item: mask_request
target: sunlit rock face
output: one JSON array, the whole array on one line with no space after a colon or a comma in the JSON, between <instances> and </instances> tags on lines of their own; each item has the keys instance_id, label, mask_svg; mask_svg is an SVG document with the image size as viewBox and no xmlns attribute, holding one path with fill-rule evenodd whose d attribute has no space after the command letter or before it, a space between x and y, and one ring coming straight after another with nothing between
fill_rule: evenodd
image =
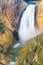
<instances>
[{"instance_id":1,"label":"sunlit rock face","mask_svg":"<svg viewBox=\"0 0 43 65\"><path fill-rule=\"evenodd\" d=\"M37 14L36 19L38 27L43 30L43 0L41 0L37 5Z\"/></svg>"},{"instance_id":2,"label":"sunlit rock face","mask_svg":"<svg viewBox=\"0 0 43 65\"><path fill-rule=\"evenodd\" d=\"M14 38L12 32L9 28L4 25L3 21L0 21L0 61L1 63L0 64L4 64L7 65L8 62L10 62L11 58L10 56L6 56L6 52L9 47L13 45L14 41Z\"/></svg>"},{"instance_id":3,"label":"sunlit rock face","mask_svg":"<svg viewBox=\"0 0 43 65\"><path fill-rule=\"evenodd\" d=\"M3 0L5 1L1 0L0 4L1 2L0 7L0 17L1 15L0 19L4 21L4 24L12 30L17 30L17 23L18 19L19 11L17 11L17 7L18 3L14 0L5 0L7 1ZM20 5L20 2L19 3Z\"/></svg>"},{"instance_id":4,"label":"sunlit rock face","mask_svg":"<svg viewBox=\"0 0 43 65\"><path fill-rule=\"evenodd\" d=\"M23 9L27 7L27 4L23 2L21 0L0 0L0 65L8 65L8 64L11 61L12 62L12 56L15 61L15 57L14 57L16 54L18 54L18 48L17 48L18 46L17 45L15 46L17 49L15 50L15 49L12 50L13 47L13 43L14 45L18 43L18 41L16 40L17 38L14 37L18 36L18 24L19 24L19 18L21 13ZM12 47L12 48L11 47ZM9 48L10 48L10 49ZM17 50L17 51L16 51ZM16 51L16 52L15 51Z\"/></svg>"},{"instance_id":5,"label":"sunlit rock face","mask_svg":"<svg viewBox=\"0 0 43 65\"><path fill-rule=\"evenodd\" d=\"M0 52L1 52L1 50L3 50L4 51L7 48L13 44L13 41L14 39L13 38L12 32L4 25L3 22L0 21L0 47L2 47L2 49L0 49ZM4 50L3 49L4 49Z\"/></svg>"},{"instance_id":6,"label":"sunlit rock face","mask_svg":"<svg viewBox=\"0 0 43 65\"><path fill-rule=\"evenodd\" d=\"M20 0L5 0L7 1L3 0L0 0L0 20L4 21L4 24L8 27L13 31L15 30L16 32L18 28L19 18L21 11L28 5L26 4ZM23 6L23 7L22 8L22 6Z\"/></svg>"},{"instance_id":7,"label":"sunlit rock face","mask_svg":"<svg viewBox=\"0 0 43 65\"><path fill-rule=\"evenodd\" d=\"M7 1L4 0L0 0L0 20L3 21L4 25L8 27L13 33L14 37L16 37L18 41L18 31L19 21L20 15L23 9L27 7L27 5L24 1L20 0L5 0Z\"/></svg>"}]
</instances>

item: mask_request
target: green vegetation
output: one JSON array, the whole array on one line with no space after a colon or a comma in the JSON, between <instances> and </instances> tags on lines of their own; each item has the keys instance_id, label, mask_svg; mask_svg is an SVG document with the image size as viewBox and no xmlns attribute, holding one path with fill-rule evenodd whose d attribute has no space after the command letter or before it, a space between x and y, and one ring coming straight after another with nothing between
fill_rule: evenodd
<instances>
[{"instance_id":1,"label":"green vegetation","mask_svg":"<svg viewBox=\"0 0 43 65\"><path fill-rule=\"evenodd\" d=\"M2 34L5 30L6 29L4 24L1 22L0 23L0 34Z\"/></svg>"},{"instance_id":2,"label":"green vegetation","mask_svg":"<svg viewBox=\"0 0 43 65\"><path fill-rule=\"evenodd\" d=\"M43 34L40 35L28 41L21 51L20 52L19 56L18 59L19 57L17 64L15 65L43 65Z\"/></svg>"},{"instance_id":3,"label":"green vegetation","mask_svg":"<svg viewBox=\"0 0 43 65\"><path fill-rule=\"evenodd\" d=\"M0 46L0 53L4 52L3 51L3 48L1 44Z\"/></svg>"}]
</instances>

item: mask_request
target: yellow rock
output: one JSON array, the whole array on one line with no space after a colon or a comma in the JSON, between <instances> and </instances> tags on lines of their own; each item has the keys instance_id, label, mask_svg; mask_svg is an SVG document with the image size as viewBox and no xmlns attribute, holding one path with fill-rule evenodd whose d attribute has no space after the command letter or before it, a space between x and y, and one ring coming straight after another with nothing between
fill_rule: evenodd
<instances>
[{"instance_id":1,"label":"yellow rock","mask_svg":"<svg viewBox=\"0 0 43 65\"><path fill-rule=\"evenodd\" d=\"M37 14L36 19L38 27L42 30L43 28L43 0L39 2L37 6Z\"/></svg>"},{"instance_id":2,"label":"yellow rock","mask_svg":"<svg viewBox=\"0 0 43 65\"><path fill-rule=\"evenodd\" d=\"M12 45L13 41L13 36L11 31L7 30L5 30L4 33L3 32L0 36L0 45L2 45L4 49L9 47L9 45Z\"/></svg>"}]
</instances>

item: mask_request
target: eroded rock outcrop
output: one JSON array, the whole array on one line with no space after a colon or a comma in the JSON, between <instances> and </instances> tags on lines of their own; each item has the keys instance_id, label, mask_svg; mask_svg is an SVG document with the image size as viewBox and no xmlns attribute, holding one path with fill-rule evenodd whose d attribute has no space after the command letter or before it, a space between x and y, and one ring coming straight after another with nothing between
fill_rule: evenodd
<instances>
[{"instance_id":1,"label":"eroded rock outcrop","mask_svg":"<svg viewBox=\"0 0 43 65\"><path fill-rule=\"evenodd\" d=\"M15 36L13 36L13 34L16 35L17 37L17 34L16 34L18 30L17 27L18 29L19 19L20 15L22 11L26 6L27 8L27 4L23 2L20 0L0 0L0 65L6 65L13 59L10 57L13 57L9 55L10 51L9 50L9 47L13 46L13 44L17 44L15 43L19 41L15 40ZM8 50L9 52L7 55L7 52ZM13 50L12 54L14 52L15 53ZM15 33L13 33L13 32L14 32Z\"/></svg>"},{"instance_id":2,"label":"eroded rock outcrop","mask_svg":"<svg viewBox=\"0 0 43 65\"><path fill-rule=\"evenodd\" d=\"M19 18L21 11L28 5L26 4L20 0L8 0L4 1L6 0L1 0L0 3L0 17L1 15L0 20L2 20L3 21L5 25L11 29L13 32L14 30L17 31L17 29L19 21Z\"/></svg>"},{"instance_id":3,"label":"eroded rock outcrop","mask_svg":"<svg viewBox=\"0 0 43 65\"><path fill-rule=\"evenodd\" d=\"M37 24L40 29L43 29L43 0L41 0L37 5L37 13L36 20Z\"/></svg>"}]
</instances>

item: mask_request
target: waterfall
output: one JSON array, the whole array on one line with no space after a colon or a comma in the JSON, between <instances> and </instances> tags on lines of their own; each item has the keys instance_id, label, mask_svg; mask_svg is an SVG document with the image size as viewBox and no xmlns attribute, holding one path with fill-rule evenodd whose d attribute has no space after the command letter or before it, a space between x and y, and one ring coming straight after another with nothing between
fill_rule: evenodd
<instances>
[{"instance_id":1,"label":"waterfall","mask_svg":"<svg viewBox=\"0 0 43 65\"><path fill-rule=\"evenodd\" d=\"M35 22L35 4L30 4L26 9L22 15L20 22L20 26L18 31L19 33L19 35L20 41L24 43L26 41L32 38L33 37L34 37L39 34L39 30L37 29L35 29L35 24L34 26Z\"/></svg>"}]
</instances>

